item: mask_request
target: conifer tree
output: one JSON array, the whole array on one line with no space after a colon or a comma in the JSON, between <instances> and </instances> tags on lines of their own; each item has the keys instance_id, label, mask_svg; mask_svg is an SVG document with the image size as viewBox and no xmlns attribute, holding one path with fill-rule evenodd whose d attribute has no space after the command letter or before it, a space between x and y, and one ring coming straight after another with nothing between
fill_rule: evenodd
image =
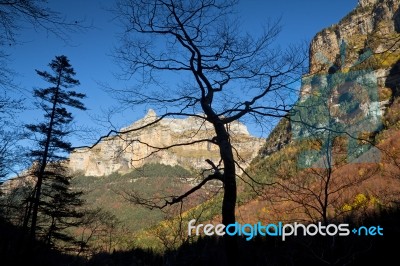
<instances>
[{"instance_id":1,"label":"conifer tree","mask_svg":"<svg viewBox=\"0 0 400 266\"><path fill-rule=\"evenodd\" d=\"M42 193L42 199L40 203L38 212L40 216L38 220L37 228L40 229L41 237L48 246L55 246L55 240L59 240L65 242L73 242L75 239L63 230L73 226L79 226L84 213L80 209L84 202L81 198L82 192L80 191L75 191L70 189L70 181L71 177L68 174L68 169L57 164L54 167L52 164L51 168L54 168L54 172L49 175L43 184ZM38 231L36 235L40 235Z\"/></svg>"},{"instance_id":2,"label":"conifer tree","mask_svg":"<svg viewBox=\"0 0 400 266\"><path fill-rule=\"evenodd\" d=\"M44 112L44 121L37 124L31 124L26 126L35 136L38 141L36 149L31 150L30 155L35 159L34 168L34 174L37 180L25 217L25 226L31 221L30 233L31 239L35 238L36 234L39 208L43 206L43 214L52 217L50 226L46 233L47 237L51 237L57 229L55 224L57 215L59 222L61 218L68 218L68 210L72 215L74 206L80 201L76 199L79 195L68 190L69 178L66 172L64 161L66 159L65 155L71 150L71 143L65 139L71 133L68 129L68 125L73 121L73 116L65 107L76 108L82 110L86 109L84 105L80 100L84 98L86 94L78 93L71 89L81 84L74 78L75 72L65 55L57 56L49 65L51 72L36 70L38 75L51 85L47 88L38 89L34 89L34 95L38 100L38 105ZM47 184L43 194L47 199L42 199L43 184ZM66 205L71 203L69 211Z\"/></svg>"}]
</instances>

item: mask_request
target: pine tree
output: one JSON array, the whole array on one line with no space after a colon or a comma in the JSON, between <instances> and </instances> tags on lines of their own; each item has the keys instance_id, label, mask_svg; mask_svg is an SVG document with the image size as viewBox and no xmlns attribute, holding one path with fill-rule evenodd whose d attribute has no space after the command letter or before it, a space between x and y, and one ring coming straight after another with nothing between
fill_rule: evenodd
<instances>
[{"instance_id":1,"label":"pine tree","mask_svg":"<svg viewBox=\"0 0 400 266\"><path fill-rule=\"evenodd\" d=\"M59 216L58 223L63 218L69 217L64 213L68 211L73 212L73 207L80 201L75 199L80 195L69 191L68 186L69 178L66 174L64 162L65 156L71 149L71 143L64 139L71 133L68 129L68 125L73 121L73 116L65 107L70 107L85 110L84 104L80 100L84 98L85 94L75 92L70 89L81 84L79 81L74 79L75 73L66 56L62 55L57 57L48 65L53 72L42 71L36 70L37 74L52 86L41 89L34 89L34 95L39 101L39 106L44 112L44 121L37 124L31 124L26 126L38 139L37 148L32 150L30 154L35 160L34 174L37 180L25 217L24 227L28 225L31 216L30 236L33 240L36 235L38 216L40 210L43 214L53 216L52 222L48 230L47 237L53 236L56 231L59 231L54 224L57 220L55 215ZM46 199L42 199L43 184L45 184L45 189L43 195ZM61 209L57 214L56 208ZM62 208L56 204L63 204ZM50 243L50 239L46 242Z\"/></svg>"},{"instance_id":2,"label":"pine tree","mask_svg":"<svg viewBox=\"0 0 400 266\"><path fill-rule=\"evenodd\" d=\"M39 207L40 218L37 226L40 230L42 238L47 245L52 246L56 244L54 240L60 240L64 242L73 242L74 238L64 231L66 229L73 226L79 226L81 223L81 219L83 216L83 212L78 209L85 203L81 198L82 192L80 191L74 191L70 189L70 181L71 177L68 174L68 170L64 167L56 164L55 166L51 166L54 170L47 180L43 183L42 196Z\"/></svg>"}]
</instances>

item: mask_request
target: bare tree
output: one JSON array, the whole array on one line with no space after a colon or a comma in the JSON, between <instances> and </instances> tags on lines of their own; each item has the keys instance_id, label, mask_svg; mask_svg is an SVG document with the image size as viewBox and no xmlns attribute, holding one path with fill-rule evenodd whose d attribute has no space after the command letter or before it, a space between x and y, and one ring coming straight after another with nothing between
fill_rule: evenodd
<instances>
[{"instance_id":1,"label":"bare tree","mask_svg":"<svg viewBox=\"0 0 400 266\"><path fill-rule=\"evenodd\" d=\"M117 239L115 236L119 231L123 230L119 220L112 214L99 208L91 210L86 210L84 216L82 217L81 224L78 230L80 234L78 244L79 242L80 248L78 254L85 254L89 257L97 253L102 252L107 252L109 253L118 246Z\"/></svg>"},{"instance_id":2,"label":"bare tree","mask_svg":"<svg viewBox=\"0 0 400 266\"><path fill-rule=\"evenodd\" d=\"M5 45L9 46L14 45L19 42L18 33L25 27L31 27L35 30L43 30L59 38L67 43L70 39L70 34L87 28L80 20L69 20L61 14L49 8L47 1L41 0L33 0L29 1L23 0L2 0L0 3L0 31L2 38L0 41L0 47ZM2 50L0 52L0 74L2 74L0 80L0 85L9 88L12 84L12 79L13 71L7 67L6 61L8 57L7 53ZM0 106L0 112L2 107Z\"/></svg>"},{"instance_id":3,"label":"bare tree","mask_svg":"<svg viewBox=\"0 0 400 266\"><path fill-rule=\"evenodd\" d=\"M13 173L15 170L13 166L17 165L21 160L21 156L16 155L20 149L18 142L25 136L18 127L14 125L18 114L21 109L21 100L15 100L5 94L0 95L0 183L9 176L9 174Z\"/></svg>"},{"instance_id":4,"label":"bare tree","mask_svg":"<svg viewBox=\"0 0 400 266\"><path fill-rule=\"evenodd\" d=\"M23 0L2 0L0 3L0 31L3 37L0 43L2 45L12 45L16 43L18 38L18 31L20 31L22 27L28 25L32 26L35 30L38 29L44 30L58 37L65 41L69 40L69 34L84 27L81 23L82 21L73 20L69 21L61 14L49 8L47 1L41 0L33 0L29 1Z\"/></svg>"},{"instance_id":5,"label":"bare tree","mask_svg":"<svg viewBox=\"0 0 400 266\"><path fill-rule=\"evenodd\" d=\"M335 138L332 142L332 146L323 146L322 141L316 140L299 143L294 143L281 151L281 155L293 151L289 157L293 159L290 162L286 157L274 162L270 161L264 162L272 166L262 174L272 177L271 186L262 187L259 194L271 204L265 208L272 208L277 215L277 220L282 221L283 217L289 222L302 220L306 222L317 222L321 221L325 224L338 219L349 213L350 209L345 206L359 193L364 193L363 189L370 180L379 172L379 168L377 164L370 163L355 165L347 161L347 155L344 138ZM301 167L296 160L296 154L312 146L317 147L323 147L326 156L318 162L321 165L308 168ZM268 219L273 219L274 214L268 213Z\"/></svg>"},{"instance_id":6,"label":"bare tree","mask_svg":"<svg viewBox=\"0 0 400 266\"><path fill-rule=\"evenodd\" d=\"M302 73L306 57L297 47L282 51L274 43L281 29L278 22L270 22L261 30L256 38L242 30L235 14L236 1L197 0L192 1L132 0L122 0L117 3L115 11L123 25L122 44L115 52L116 60L120 63L126 78L137 79L136 88L121 90L113 89L112 92L126 104L133 106L145 104L163 111L158 118L142 127L128 130L125 133L152 126L168 116L195 117L211 124L214 135L213 139L189 140L166 147L156 147L146 144L156 151L183 145L189 145L201 142L207 142L218 147L220 156L220 162L207 161L212 172L185 194L164 198L162 202L152 206L161 208L180 202L212 180L220 180L223 184L222 223L227 225L235 222L235 210L237 194L237 186L236 181L238 164L234 155L236 151L230 140L232 132L229 127L232 122L249 118L257 122L273 123L275 118L284 116L290 108L290 97L293 85L299 78ZM228 238L228 259L235 254L234 240ZM147 200L135 198L136 202L150 204ZM124 133L112 131L109 135L113 133Z\"/></svg>"}]
</instances>

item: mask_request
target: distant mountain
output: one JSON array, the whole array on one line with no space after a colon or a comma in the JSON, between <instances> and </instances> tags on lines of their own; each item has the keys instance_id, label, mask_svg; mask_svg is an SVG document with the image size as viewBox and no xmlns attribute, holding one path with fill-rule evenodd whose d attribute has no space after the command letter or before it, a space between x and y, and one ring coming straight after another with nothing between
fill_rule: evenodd
<instances>
[{"instance_id":1,"label":"distant mountain","mask_svg":"<svg viewBox=\"0 0 400 266\"><path fill-rule=\"evenodd\" d=\"M219 152L217 146L209 142L201 142L190 145L175 146L178 144L189 142L194 142L201 139L207 139L211 140L213 136L213 130L212 125L199 118L191 117L183 119L170 118L166 118L152 125L136 131L135 129L139 128L154 121L158 118L156 113L151 108L144 117L126 128L122 128L120 132L126 132L105 139L100 142L91 148L80 148L76 149L71 153L69 161L69 167L72 171L81 173L87 176L100 176L107 175L118 172L121 173L126 173L147 163L159 163L173 166L178 165L190 169L210 168L205 159L219 159ZM233 122L229 126L233 142L241 158L240 162L244 168L257 154L259 149L264 141L262 139L251 136L248 132L246 126L239 122ZM174 147L167 149L162 148L174 145ZM155 147L160 148L159 152Z\"/></svg>"}]
</instances>

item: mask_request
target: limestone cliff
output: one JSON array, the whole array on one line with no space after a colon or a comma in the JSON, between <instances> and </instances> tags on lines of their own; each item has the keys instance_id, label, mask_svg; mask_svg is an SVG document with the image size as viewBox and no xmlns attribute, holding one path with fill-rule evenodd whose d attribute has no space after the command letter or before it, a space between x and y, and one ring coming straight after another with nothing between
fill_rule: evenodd
<instances>
[{"instance_id":1,"label":"limestone cliff","mask_svg":"<svg viewBox=\"0 0 400 266\"><path fill-rule=\"evenodd\" d=\"M357 7L348 14L340 22L318 32L310 43L309 54L309 73L304 77L300 93L300 100L305 98L317 92L321 84L325 84L330 75L337 73L350 74L368 70L375 80L377 92L377 96L374 102L362 103L360 109L365 113L369 111L371 106L378 106L383 114L387 108L400 93L400 0L359 0ZM287 119L283 119L271 133L260 153L261 157L267 156L281 148L292 141L292 133L293 127ZM335 91L337 99L346 93L349 87L344 87ZM330 101L335 102L334 96Z\"/></svg>"},{"instance_id":2,"label":"limestone cliff","mask_svg":"<svg viewBox=\"0 0 400 266\"><path fill-rule=\"evenodd\" d=\"M192 142L196 142L196 140L207 139L211 140L214 135L212 125L204 122L202 118L191 117L183 119L170 118L166 118L155 124L136 131L135 129L139 128L156 120L157 116L153 110L149 110L145 117L139 120L127 127L121 129L122 134L105 139L91 148L82 148L76 149L71 153L69 161L69 167L72 171L81 172L85 175L98 176L108 175L115 172L125 173L146 163L160 163L168 165L179 165L188 168L197 169L210 167L204 160L210 159L217 163L219 159L219 153L217 145L210 142L199 142L191 145L177 146L167 149L162 149L156 152L157 148L162 148L177 144ZM259 149L264 142L263 140L250 136L245 125L239 122L235 122L229 125L229 130L232 137L232 143L237 150L240 157L240 162L244 167L256 156Z\"/></svg>"},{"instance_id":3,"label":"limestone cliff","mask_svg":"<svg viewBox=\"0 0 400 266\"><path fill-rule=\"evenodd\" d=\"M356 65L356 61L360 61L362 53L369 51L374 55L366 60L374 69L385 69L389 68L396 62L400 55L399 48L400 17L399 10L400 0L360 0L357 7L342 19L339 23L327 28L316 34L311 43L310 48L310 70L309 74L339 70L348 70ZM346 42L346 50L344 55L341 51L341 43ZM379 76L384 77L383 72L381 71ZM363 67L367 67L364 63Z\"/></svg>"}]
</instances>

